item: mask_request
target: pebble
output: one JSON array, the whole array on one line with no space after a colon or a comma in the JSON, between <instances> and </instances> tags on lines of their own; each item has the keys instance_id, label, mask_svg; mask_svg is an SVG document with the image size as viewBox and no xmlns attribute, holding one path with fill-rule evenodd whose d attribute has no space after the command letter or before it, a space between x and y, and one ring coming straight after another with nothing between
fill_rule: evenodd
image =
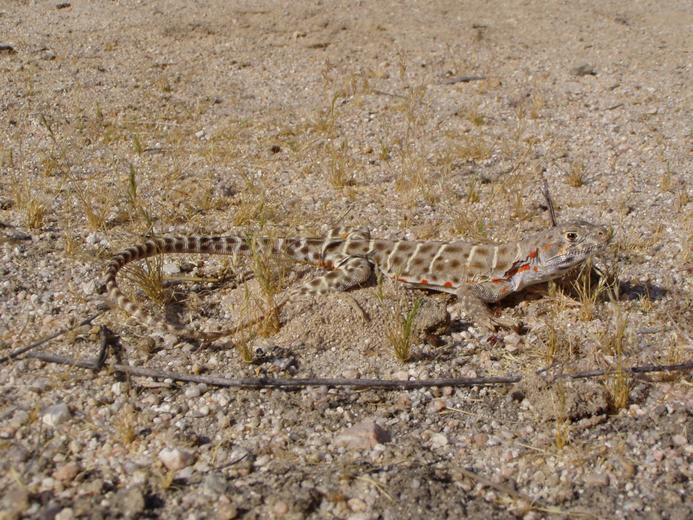
<instances>
[{"instance_id":1,"label":"pebble","mask_svg":"<svg viewBox=\"0 0 693 520\"><path fill-rule=\"evenodd\" d=\"M43 411L42 418L42 422L47 426L54 428L68 420L72 416L66 403L58 403L47 408Z\"/></svg>"},{"instance_id":2,"label":"pebble","mask_svg":"<svg viewBox=\"0 0 693 520\"><path fill-rule=\"evenodd\" d=\"M57 480L63 482L67 482L72 481L79 471L79 467L75 462L71 462L58 466L54 472L53 471L52 477Z\"/></svg>"},{"instance_id":3,"label":"pebble","mask_svg":"<svg viewBox=\"0 0 693 520\"><path fill-rule=\"evenodd\" d=\"M216 516L217 520L231 520L235 519L238 515L238 511L236 506L225 496L221 496L217 503L216 512Z\"/></svg>"},{"instance_id":4,"label":"pebble","mask_svg":"<svg viewBox=\"0 0 693 520\"><path fill-rule=\"evenodd\" d=\"M165 275L170 276L177 274L181 272L180 266L176 263L170 262L165 262L162 268L162 271Z\"/></svg>"},{"instance_id":5,"label":"pebble","mask_svg":"<svg viewBox=\"0 0 693 520\"><path fill-rule=\"evenodd\" d=\"M206 474L203 480L203 489L208 493L212 495L221 495L225 494L228 488L228 484L226 478L222 473L216 472L213 472Z\"/></svg>"},{"instance_id":6,"label":"pebble","mask_svg":"<svg viewBox=\"0 0 693 520\"><path fill-rule=\"evenodd\" d=\"M195 398L200 397L201 393L200 388L196 385L191 385L186 388L184 394L186 398Z\"/></svg>"},{"instance_id":7,"label":"pebble","mask_svg":"<svg viewBox=\"0 0 693 520\"><path fill-rule=\"evenodd\" d=\"M435 398L437 399L432 400L428 407L430 412L437 413L439 413L446 409L447 407L445 399L439 398Z\"/></svg>"},{"instance_id":8,"label":"pebble","mask_svg":"<svg viewBox=\"0 0 693 520\"><path fill-rule=\"evenodd\" d=\"M512 333L507 335L503 338L506 350L509 352L514 352L518 350L520 345L521 339L520 335L516 333Z\"/></svg>"},{"instance_id":9,"label":"pebble","mask_svg":"<svg viewBox=\"0 0 693 520\"><path fill-rule=\"evenodd\" d=\"M595 472L597 471L586 474L583 478L583 481L586 486L591 487L605 487L609 485L610 481L609 475L604 472Z\"/></svg>"},{"instance_id":10,"label":"pebble","mask_svg":"<svg viewBox=\"0 0 693 520\"><path fill-rule=\"evenodd\" d=\"M367 505L362 499L358 498L352 498L347 501L347 504L350 510L356 512L362 512L367 509Z\"/></svg>"},{"instance_id":11,"label":"pebble","mask_svg":"<svg viewBox=\"0 0 693 520\"><path fill-rule=\"evenodd\" d=\"M272 507L272 511L276 517L282 517L286 515L290 510L289 506L286 502L282 500L278 500Z\"/></svg>"},{"instance_id":12,"label":"pebble","mask_svg":"<svg viewBox=\"0 0 693 520\"><path fill-rule=\"evenodd\" d=\"M126 517L132 517L138 515L145 507L145 500L141 489L137 486L133 486L119 491L116 496L116 502L121 508Z\"/></svg>"},{"instance_id":13,"label":"pebble","mask_svg":"<svg viewBox=\"0 0 693 520\"><path fill-rule=\"evenodd\" d=\"M447 437L441 433L433 433L430 438L431 448L441 448L448 445L449 442Z\"/></svg>"},{"instance_id":14,"label":"pebble","mask_svg":"<svg viewBox=\"0 0 693 520\"><path fill-rule=\"evenodd\" d=\"M193 454L184 450L173 448L174 449L164 448L159 452L158 457L159 459L169 470L176 471L189 465L193 462L194 458Z\"/></svg>"},{"instance_id":15,"label":"pebble","mask_svg":"<svg viewBox=\"0 0 693 520\"><path fill-rule=\"evenodd\" d=\"M54 520L71 520L76 517L72 508L67 507L67 508L62 509L59 513L55 515Z\"/></svg>"},{"instance_id":16,"label":"pebble","mask_svg":"<svg viewBox=\"0 0 693 520\"><path fill-rule=\"evenodd\" d=\"M365 449L372 448L379 444L383 444L391 440L391 435L384 429L371 419L367 419L345 430L338 434L334 441L336 446L354 449Z\"/></svg>"},{"instance_id":17,"label":"pebble","mask_svg":"<svg viewBox=\"0 0 693 520\"><path fill-rule=\"evenodd\" d=\"M672 436L672 441L674 445L679 446L683 446L687 444L687 440L685 436L680 434L677 434Z\"/></svg>"}]
</instances>

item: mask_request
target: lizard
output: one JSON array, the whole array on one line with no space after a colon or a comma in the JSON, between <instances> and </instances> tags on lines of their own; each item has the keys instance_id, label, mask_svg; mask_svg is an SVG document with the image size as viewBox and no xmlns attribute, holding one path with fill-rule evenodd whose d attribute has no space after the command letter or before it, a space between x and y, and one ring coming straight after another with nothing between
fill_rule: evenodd
<instances>
[{"instance_id":1,"label":"lizard","mask_svg":"<svg viewBox=\"0 0 693 520\"><path fill-rule=\"evenodd\" d=\"M172 236L152 238L124 250L112 257L107 267L104 284L109 301L145 324L180 336L180 329L153 316L123 294L117 283L118 272L129 263L160 254L187 253L226 255L249 255L254 250L262 254L283 255L295 261L305 262L331 270L326 274L288 290L279 307L299 296L324 294L330 291L344 291L366 284L375 270L409 288L417 288L454 294L464 312L473 322L489 330L514 327L515 322L495 317L487 306L527 287L561 277L607 245L612 235L611 228L582 221L575 221L555 226L522 239L500 243L473 243L462 241L430 241L373 239L367 229L334 228L323 238L277 238L232 236Z\"/></svg>"}]
</instances>

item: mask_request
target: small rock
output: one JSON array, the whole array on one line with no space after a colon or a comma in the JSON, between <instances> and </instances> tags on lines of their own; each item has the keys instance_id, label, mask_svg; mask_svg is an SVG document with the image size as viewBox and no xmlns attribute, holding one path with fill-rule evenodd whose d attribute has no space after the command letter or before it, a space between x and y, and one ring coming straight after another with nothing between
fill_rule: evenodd
<instances>
[{"instance_id":1,"label":"small rock","mask_svg":"<svg viewBox=\"0 0 693 520\"><path fill-rule=\"evenodd\" d=\"M116 503L119 504L126 517L133 517L137 515L145 509L145 499L142 491L138 486L134 486L119 491L116 496Z\"/></svg>"},{"instance_id":2,"label":"small rock","mask_svg":"<svg viewBox=\"0 0 693 520\"><path fill-rule=\"evenodd\" d=\"M448 438L444 434L440 433L435 433L430 437L431 447L434 448L442 448L448 444Z\"/></svg>"},{"instance_id":3,"label":"small rock","mask_svg":"<svg viewBox=\"0 0 693 520\"><path fill-rule=\"evenodd\" d=\"M391 441L391 435L381 427L373 419L367 419L341 432L336 438L334 442L335 446L340 446L352 449L365 449L372 448L377 445Z\"/></svg>"},{"instance_id":4,"label":"small rock","mask_svg":"<svg viewBox=\"0 0 693 520\"><path fill-rule=\"evenodd\" d=\"M14 485L4 492L4 503L0 502L4 506L8 508L3 510L10 514L9 518L14 518L14 515L18 515L25 512L29 506L29 493L25 486Z\"/></svg>"},{"instance_id":5,"label":"small rock","mask_svg":"<svg viewBox=\"0 0 693 520\"><path fill-rule=\"evenodd\" d=\"M429 411L435 413L439 413L445 410L447 407L445 399L439 398L432 400L429 406Z\"/></svg>"},{"instance_id":6,"label":"small rock","mask_svg":"<svg viewBox=\"0 0 693 520\"><path fill-rule=\"evenodd\" d=\"M347 501L347 504L351 511L357 512L361 512L367 510L367 505L362 499L358 498L352 498Z\"/></svg>"},{"instance_id":7,"label":"small rock","mask_svg":"<svg viewBox=\"0 0 693 520\"><path fill-rule=\"evenodd\" d=\"M196 137L199 139L203 139L205 136L205 131L203 130L199 130L199 131L195 133L195 137Z\"/></svg>"},{"instance_id":8,"label":"small rock","mask_svg":"<svg viewBox=\"0 0 693 520\"><path fill-rule=\"evenodd\" d=\"M589 75L596 76L597 74L596 69L592 65L586 64L582 64L572 69L572 73L577 76L585 76Z\"/></svg>"},{"instance_id":9,"label":"small rock","mask_svg":"<svg viewBox=\"0 0 693 520\"><path fill-rule=\"evenodd\" d=\"M64 403L58 403L58 404L50 406L43 411L42 418L42 422L47 426L54 428L68 420L71 416L68 406Z\"/></svg>"},{"instance_id":10,"label":"small rock","mask_svg":"<svg viewBox=\"0 0 693 520\"><path fill-rule=\"evenodd\" d=\"M520 335L516 333L512 333L504 336L504 343L507 351L514 352L518 350L521 339Z\"/></svg>"},{"instance_id":11,"label":"small rock","mask_svg":"<svg viewBox=\"0 0 693 520\"><path fill-rule=\"evenodd\" d=\"M182 271L181 270L178 264L170 262L168 262L163 264L162 271L163 273L168 276L178 274Z\"/></svg>"},{"instance_id":12,"label":"small rock","mask_svg":"<svg viewBox=\"0 0 693 520\"><path fill-rule=\"evenodd\" d=\"M359 378L359 373L357 370L353 369L348 369L342 372L342 374L345 379L355 379Z\"/></svg>"},{"instance_id":13,"label":"small rock","mask_svg":"<svg viewBox=\"0 0 693 520\"><path fill-rule=\"evenodd\" d=\"M609 485L610 480L608 474L600 472L594 472L587 474L583 477L583 481L587 487L605 487Z\"/></svg>"},{"instance_id":14,"label":"small rock","mask_svg":"<svg viewBox=\"0 0 693 520\"><path fill-rule=\"evenodd\" d=\"M203 488L208 494L215 495L221 495L225 494L228 488L228 484L225 476L218 472L213 472L208 474L204 477L203 484Z\"/></svg>"},{"instance_id":15,"label":"small rock","mask_svg":"<svg viewBox=\"0 0 693 520\"><path fill-rule=\"evenodd\" d=\"M120 382L116 382L111 385L111 390L114 395L118 396L122 395L126 392L127 388L126 383L119 381Z\"/></svg>"},{"instance_id":16,"label":"small rock","mask_svg":"<svg viewBox=\"0 0 693 520\"><path fill-rule=\"evenodd\" d=\"M54 519L57 520L71 520L75 517L74 512L72 508L67 507L67 508L62 509L59 513L55 515Z\"/></svg>"},{"instance_id":17,"label":"small rock","mask_svg":"<svg viewBox=\"0 0 693 520\"><path fill-rule=\"evenodd\" d=\"M75 462L71 462L58 466L53 473L52 477L57 480L63 482L68 482L73 480L79 471L79 467Z\"/></svg>"},{"instance_id":18,"label":"small rock","mask_svg":"<svg viewBox=\"0 0 693 520\"><path fill-rule=\"evenodd\" d=\"M278 500L271 509L276 517L283 517L288 513L290 509L288 504L284 501Z\"/></svg>"},{"instance_id":19,"label":"small rock","mask_svg":"<svg viewBox=\"0 0 693 520\"><path fill-rule=\"evenodd\" d=\"M200 396L201 392L198 386L197 385L194 385L187 387L184 393L185 397L188 398L196 398Z\"/></svg>"},{"instance_id":20,"label":"small rock","mask_svg":"<svg viewBox=\"0 0 693 520\"><path fill-rule=\"evenodd\" d=\"M672 437L672 441L674 445L679 446L683 446L687 444L687 440L685 436L680 434L677 434Z\"/></svg>"},{"instance_id":21,"label":"small rock","mask_svg":"<svg viewBox=\"0 0 693 520\"><path fill-rule=\"evenodd\" d=\"M236 506L225 495L220 497L217 503L216 512L216 516L217 520L231 520L235 519L238 515L238 511Z\"/></svg>"},{"instance_id":22,"label":"small rock","mask_svg":"<svg viewBox=\"0 0 693 520\"><path fill-rule=\"evenodd\" d=\"M171 449L165 448L159 452L158 458L169 470L176 471L190 465L194 459L194 455L186 451L175 448Z\"/></svg>"}]
</instances>

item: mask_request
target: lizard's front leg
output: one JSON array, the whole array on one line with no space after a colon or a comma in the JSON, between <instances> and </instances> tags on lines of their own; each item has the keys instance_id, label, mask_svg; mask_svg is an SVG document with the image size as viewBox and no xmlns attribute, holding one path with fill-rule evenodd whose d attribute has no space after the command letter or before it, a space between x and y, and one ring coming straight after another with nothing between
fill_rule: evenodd
<instances>
[{"instance_id":1,"label":"lizard's front leg","mask_svg":"<svg viewBox=\"0 0 693 520\"><path fill-rule=\"evenodd\" d=\"M461 286L455 293L460 307L464 313L475 323L491 331L495 331L498 328L517 328L518 322L512 319L495 317L492 313L487 304L497 302L513 291L513 286L511 282L506 280L496 280L492 282L485 282L474 284L466 284Z\"/></svg>"}]
</instances>

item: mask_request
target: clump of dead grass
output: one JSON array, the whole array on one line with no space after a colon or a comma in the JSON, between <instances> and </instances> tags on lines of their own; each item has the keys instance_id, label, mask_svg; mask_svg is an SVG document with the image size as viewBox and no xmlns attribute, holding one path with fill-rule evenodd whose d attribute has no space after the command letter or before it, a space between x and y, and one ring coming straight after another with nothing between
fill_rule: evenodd
<instances>
[{"instance_id":1,"label":"clump of dead grass","mask_svg":"<svg viewBox=\"0 0 693 520\"><path fill-rule=\"evenodd\" d=\"M129 264L122 270L124 278L128 281L135 287L142 291L147 298L162 308L171 301L171 291L164 285L163 262L163 256L159 254L143 260L143 264Z\"/></svg>"},{"instance_id":2,"label":"clump of dead grass","mask_svg":"<svg viewBox=\"0 0 693 520\"><path fill-rule=\"evenodd\" d=\"M611 407L616 411L626 407L629 404L631 379L629 373L625 370L624 363L624 359L627 347L628 336L627 335L627 321L620 306L614 304L614 310L613 329L604 331L599 337L599 341L601 348L604 353L612 358L614 369L607 377L606 382L606 386L609 394Z\"/></svg>"},{"instance_id":3,"label":"clump of dead grass","mask_svg":"<svg viewBox=\"0 0 693 520\"><path fill-rule=\"evenodd\" d=\"M393 349L396 358L403 363L407 362L411 357L411 351L415 337L414 323L423 302L420 298L416 299L409 309L405 310L401 297L397 299L391 322L386 331L386 336Z\"/></svg>"}]
</instances>

